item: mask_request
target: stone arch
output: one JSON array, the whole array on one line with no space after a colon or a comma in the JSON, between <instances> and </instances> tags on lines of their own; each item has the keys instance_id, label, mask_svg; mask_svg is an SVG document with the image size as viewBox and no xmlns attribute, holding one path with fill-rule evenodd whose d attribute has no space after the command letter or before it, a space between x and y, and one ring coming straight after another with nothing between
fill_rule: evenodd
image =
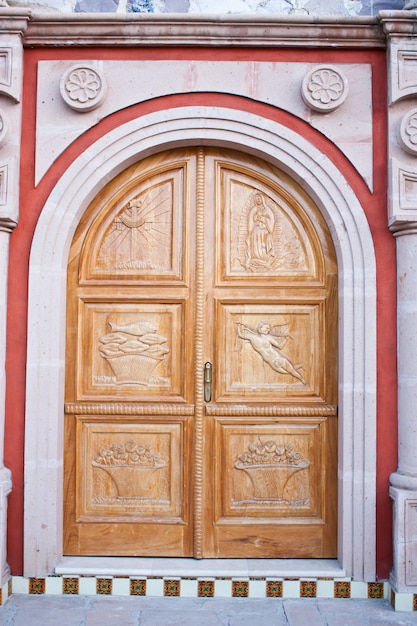
<instances>
[{"instance_id":1,"label":"stone arch","mask_svg":"<svg viewBox=\"0 0 417 626\"><path fill-rule=\"evenodd\" d=\"M352 576L357 580L375 580L376 384L376 268L374 247L368 223L358 199L342 174L328 158L304 138L277 122L263 119L261 129L259 116L222 108L191 106L156 112L131 121L113 130L98 140L76 159L59 179L46 202L36 228L31 251L29 279L28 341L25 453L25 576L40 576L53 572L62 559L62 481L65 348L66 272L69 248L77 225L89 203L105 183L131 164L152 153L171 147L200 144L229 147L260 156L278 167L299 182L319 207L329 227L337 251L339 272L339 516L338 562L333 574ZM331 575L318 564L306 563L298 563L297 572L306 575Z\"/></svg>"}]
</instances>

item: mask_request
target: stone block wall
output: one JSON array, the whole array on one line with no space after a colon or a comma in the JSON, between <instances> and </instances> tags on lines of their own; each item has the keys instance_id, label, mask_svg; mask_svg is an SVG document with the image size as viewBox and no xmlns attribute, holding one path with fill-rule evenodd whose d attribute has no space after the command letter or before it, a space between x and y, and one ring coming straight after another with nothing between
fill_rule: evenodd
<instances>
[{"instance_id":1,"label":"stone block wall","mask_svg":"<svg viewBox=\"0 0 417 626\"><path fill-rule=\"evenodd\" d=\"M8 4L12 6L31 7L37 11L58 11L62 13L84 13L88 12L103 13L141 13L224 14L289 15L332 16L352 17L359 16L375 16L382 10L395 10L402 9L408 0L28 0L24 1L16 0L9 0Z\"/></svg>"}]
</instances>

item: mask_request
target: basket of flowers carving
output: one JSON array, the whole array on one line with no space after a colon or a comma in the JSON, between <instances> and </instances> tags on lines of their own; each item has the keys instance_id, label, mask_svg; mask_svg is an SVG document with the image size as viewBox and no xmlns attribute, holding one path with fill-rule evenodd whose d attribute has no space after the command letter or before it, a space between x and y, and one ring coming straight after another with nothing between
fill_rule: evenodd
<instances>
[{"instance_id":1,"label":"basket of flowers carving","mask_svg":"<svg viewBox=\"0 0 417 626\"><path fill-rule=\"evenodd\" d=\"M294 452L292 444L278 445L272 441L264 443L250 443L246 452L240 455L234 465L236 469L244 471L249 477L253 487L253 499L258 500L284 500L284 493L287 483L294 474L309 467L310 461L301 458L300 452Z\"/></svg>"},{"instance_id":2,"label":"basket of flowers carving","mask_svg":"<svg viewBox=\"0 0 417 626\"><path fill-rule=\"evenodd\" d=\"M155 472L165 467L167 463L160 458L159 454L153 453L150 445L135 444L132 440L124 444L111 444L109 449L102 449L92 462L93 467L99 468L108 474L114 484L118 497L126 497L133 498L148 497L152 485L151 480Z\"/></svg>"}]
</instances>

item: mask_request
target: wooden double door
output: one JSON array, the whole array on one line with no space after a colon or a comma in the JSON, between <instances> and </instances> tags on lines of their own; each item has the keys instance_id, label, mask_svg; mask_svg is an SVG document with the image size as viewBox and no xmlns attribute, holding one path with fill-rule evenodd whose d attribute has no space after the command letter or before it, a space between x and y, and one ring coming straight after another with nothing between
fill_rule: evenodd
<instances>
[{"instance_id":1,"label":"wooden double door","mask_svg":"<svg viewBox=\"0 0 417 626\"><path fill-rule=\"evenodd\" d=\"M163 152L133 165L104 187L88 208L74 236L68 264L65 435L65 555L118 555L270 558L336 557L337 505L337 266L331 237L317 207L293 180L263 161L233 151L191 148Z\"/></svg>"}]
</instances>

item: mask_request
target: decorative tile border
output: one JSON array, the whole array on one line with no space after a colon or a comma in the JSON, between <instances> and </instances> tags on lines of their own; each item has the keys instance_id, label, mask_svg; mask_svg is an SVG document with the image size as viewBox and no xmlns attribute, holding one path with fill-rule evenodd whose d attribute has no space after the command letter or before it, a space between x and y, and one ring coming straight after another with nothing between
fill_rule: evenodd
<instances>
[{"instance_id":1,"label":"decorative tile border","mask_svg":"<svg viewBox=\"0 0 417 626\"><path fill-rule=\"evenodd\" d=\"M181 595L181 579L164 579L164 596L171 597L180 597Z\"/></svg>"},{"instance_id":2,"label":"decorative tile border","mask_svg":"<svg viewBox=\"0 0 417 626\"><path fill-rule=\"evenodd\" d=\"M131 578L129 581L129 589L130 595L139 596L146 596L147 594L146 577L145 579L141 579Z\"/></svg>"},{"instance_id":3,"label":"decorative tile border","mask_svg":"<svg viewBox=\"0 0 417 626\"><path fill-rule=\"evenodd\" d=\"M65 594L71 595L75 595L79 593L79 579L74 577L64 577L62 580L62 593Z\"/></svg>"},{"instance_id":4,"label":"decorative tile border","mask_svg":"<svg viewBox=\"0 0 417 626\"><path fill-rule=\"evenodd\" d=\"M198 580L198 597L214 597L215 587L214 580Z\"/></svg>"},{"instance_id":5,"label":"decorative tile border","mask_svg":"<svg viewBox=\"0 0 417 626\"><path fill-rule=\"evenodd\" d=\"M249 581L247 580L232 580L232 597L249 597Z\"/></svg>"},{"instance_id":6,"label":"decorative tile border","mask_svg":"<svg viewBox=\"0 0 417 626\"><path fill-rule=\"evenodd\" d=\"M111 578L96 578L96 594L99 595L112 595L113 589L113 579Z\"/></svg>"},{"instance_id":7,"label":"decorative tile border","mask_svg":"<svg viewBox=\"0 0 417 626\"><path fill-rule=\"evenodd\" d=\"M337 598L350 598L351 596L351 582L349 581L335 581L334 586L334 597Z\"/></svg>"},{"instance_id":8,"label":"decorative tile border","mask_svg":"<svg viewBox=\"0 0 417 626\"><path fill-rule=\"evenodd\" d=\"M42 578L30 578L29 581L29 594L33 594L38 595L45 594L46 588L46 579Z\"/></svg>"},{"instance_id":9,"label":"decorative tile border","mask_svg":"<svg viewBox=\"0 0 417 626\"><path fill-rule=\"evenodd\" d=\"M283 592L283 585L282 581L268 580L266 582L266 597L275 598L280 597L278 598L282 598Z\"/></svg>"},{"instance_id":10,"label":"decorative tile border","mask_svg":"<svg viewBox=\"0 0 417 626\"><path fill-rule=\"evenodd\" d=\"M200 597L207 598L224 597L277 598L316 598L389 599L394 609L398 611L417 611L417 594L399 594L394 592L388 582L379 582L369 583L353 581L349 578L338 579L328 578L307 579L301 578L251 578L183 577L171 577L83 576L64 575L41 578L29 578L14 576L0 589L0 606L4 605L7 600L12 594L49 595L98 595L172 597Z\"/></svg>"},{"instance_id":11,"label":"decorative tile border","mask_svg":"<svg viewBox=\"0 0 417 626\"><path fill-rule=\"evenodd\" d=\"M396 611L401 611L406 612L417 611L417 594L407 593L395 593L395 591L391 589L390 598L392 607Z\"/></svg>"},{"instance_id":12,"label":"decorative tile border","mask_svg":"<svg viewBox=\"0 0 417 626\"><path fill-rule=\"evenodd\" d=\"M317 582L313 581L301 580L300 583L300 597L308 597L313 598L317 597Z\"/></svg>"},{"instance_id":13,"label":"decorative tile border","mask_svg":"<svg viewBox=\"0 0 417 626\"><path fill-rule=\"evenodd\" d=\"M368 588L368 598L372 599L374 598L379 599L384 598L384 583L380 582L376 582L378 583L369 583L367 584Z\"/></svg>"}]
</instances>

